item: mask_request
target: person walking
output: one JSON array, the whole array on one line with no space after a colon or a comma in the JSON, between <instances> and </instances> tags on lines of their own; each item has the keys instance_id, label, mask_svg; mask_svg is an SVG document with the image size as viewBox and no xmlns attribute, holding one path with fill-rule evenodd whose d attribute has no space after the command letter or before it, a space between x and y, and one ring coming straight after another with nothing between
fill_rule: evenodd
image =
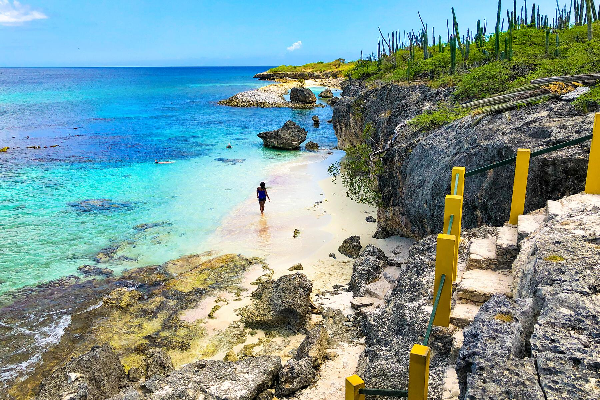
<instances>
[{"instance_id":1,"label":"person walking","mask_svg":"<svg viewBox=\"0 0 600 400\"><path fill-rule=\"evenodd\" d=\"M257 187L257 198L258 198L261 215L264 214L264 206L267 199L268 199L270 203L270 198L268 194L266 189L265 182L261 182L259 187Z\"/></svg>"}]
</instances>

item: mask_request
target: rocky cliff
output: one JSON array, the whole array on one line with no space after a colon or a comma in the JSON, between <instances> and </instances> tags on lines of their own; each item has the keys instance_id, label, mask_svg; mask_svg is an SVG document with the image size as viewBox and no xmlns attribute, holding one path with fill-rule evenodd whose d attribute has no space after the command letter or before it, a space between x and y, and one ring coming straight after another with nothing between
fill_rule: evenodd
<instances>
[{"instance_id":1,"label":"rocky cliff","mask_svg":"<svg viewBox=\"0 0 600 400\"><path fill-rule=\"evenodd\" d=\"M429 132L418 130L407 121L428 110L435 110L440 103L452 99L452 91L448 89L432 89L424 85L401 86L392 84L382 84L369 87L358 81L346 82L340 101L334 105L333 122L340 148L352 146L364 140L367 131L373 152L381 156L383 171L378 177L378 185L382 198L378 213L378 238L398 234L407 236L420 237L441 231L444 197L449 192L450 172L453 166L465 166L468 171L515 155L518 148L539 149L592 133L593 114L581 115L569 103L558 100L497 114L481 116L468 116ZM581 191L584 186L589 142L584 144L548 154L532 159L530 166L526 212L542 207L547 199L555 199ZM514 167L506 166L486 173L468 178L465 185L465 208L463 226L469 228L484 224L499 226L508 220Z\"/></svg>"}]
</instances>

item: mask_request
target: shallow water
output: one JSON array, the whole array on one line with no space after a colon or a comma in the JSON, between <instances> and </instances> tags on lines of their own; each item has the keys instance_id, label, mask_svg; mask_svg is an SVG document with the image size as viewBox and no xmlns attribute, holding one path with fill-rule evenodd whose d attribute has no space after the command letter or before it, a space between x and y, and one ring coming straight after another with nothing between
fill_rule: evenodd
<instances>
[{"instance_id":1,"label":"shallow water","mask_svg":"<svg viewBox=\"0 0 600 400\"><path fill-rule=\"evenodd\" d=\"M9 146L10 151L0 154L0 294L25 286L75 273L81 264L94 264L98 252L104 266L119 271L125 268L161 263L180 256L205 250L203 243L235 206L252 194L258 183L280 163L299 157L300 152L284 152L264 149L256 133L278 128L288 119L292 119L308 130L308 139L331 147L337 144L332 126L324 122L332 117L330 107L311 110L233 108L217 105L217 101L239 92L267 84L251 78L268 67L219 68L140 68L0 69L0 147ZM310 118L316 114L322 120L321 126L315 129ZM155 164L154 160L173 160L172 164ZM230 142L233 149L224 148Z\"/></svg>"}]
</instances>

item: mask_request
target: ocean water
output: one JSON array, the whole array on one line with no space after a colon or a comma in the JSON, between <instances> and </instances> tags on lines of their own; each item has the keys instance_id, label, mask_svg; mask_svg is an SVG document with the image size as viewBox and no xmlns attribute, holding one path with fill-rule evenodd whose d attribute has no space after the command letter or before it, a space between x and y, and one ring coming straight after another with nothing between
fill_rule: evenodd
<instances>
[{"instance_id":1,"label":"ocean water","mask_svg":"<svg viewBox=\"0 0 600 400\"><path fill-rule=\"evenodd\" d=\"M0 148L9 146L8 152L0 154L0 294L26 286L77 273L77 267L87 264L111 268L118 272L126 268L162 263L180 256L205 250L203 243L229 211L253 193L257 185L278 164L301 156L301 152L288 152L264 149L256 133L278 128L290 118L308 130L308 139L328 148L337 145L333 129L325 121L331 118L330 107L308 110L236 108L217 105L217 101L241 91L265 85L251 77L269 67L208 67L204 68L136 68L0 69ZM321 126L315 129L310 118L316 114L322 120ZM172 164L155 164L154 160L172 160Z\"/></svg>"}]
</instances>

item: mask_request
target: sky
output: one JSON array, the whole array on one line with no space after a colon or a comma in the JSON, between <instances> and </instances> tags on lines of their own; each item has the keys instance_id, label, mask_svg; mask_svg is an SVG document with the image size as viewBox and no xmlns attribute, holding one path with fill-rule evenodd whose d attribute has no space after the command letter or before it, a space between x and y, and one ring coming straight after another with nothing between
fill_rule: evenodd
<instances>
[{"instance_id":1,"label":"sky","mask_svg":"<svg viewBox=\"0 0 600 400\"><path fill-rule=\"evenodd\" d=\"M477 19L488 20L488 33L492 32L496 20L497 1L481 0L442 1L424 0L418 1L332 0L320 1L178 0L0 0L0 67L112 66L184 66L295 65L318 61L329 61L339 58L350 60L358 59L362 50L365 54L377 51L378 27L384 32L421 29L418 11L430 30L435 26L437 34L446 35L446 20L452 18L451 7L455 7L461 34L475 27ZM536 1L542 12L554 17L556 0ZM513 2L503 0L503 10L513 7ZM524 1L517 0L518 10Z\"/></svg>"}]
</instances>

